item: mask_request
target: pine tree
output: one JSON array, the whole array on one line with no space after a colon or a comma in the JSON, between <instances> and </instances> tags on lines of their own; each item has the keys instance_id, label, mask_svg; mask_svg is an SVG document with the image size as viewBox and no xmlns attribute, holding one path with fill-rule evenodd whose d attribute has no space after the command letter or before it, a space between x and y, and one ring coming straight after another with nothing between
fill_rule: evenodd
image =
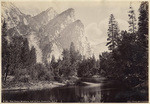
<instances>
[{"instance_id":1,"label":"pine tree","mask_svg":"<svg viewBox=\"0 0 150 104\"><path fill-rule=\"evenodd\" d=\"M30 55L29 44L27 39L26 37L23 43L22 49L21 58L24 68L25 67L29 66L30 64L29 59L30 61Z\"/></svg>"},{"instance_id":2,"label":"pine tree","mask_svg":"<svg viewBox=\"0 0 150 104\"><path fill-rule=\"evenodd\" d=\"M76 52L75 47L73 42L71 42L70 49L70 58L71 64L76 63L74 62L79 62L81 60L82 56L78 50Z\"/></svg>"},{"instance_id":3,"label":"pine tree","mask_svg":"<svg viewBox=\"0 0 150 104\"><path fill-rule=\"evenodd\" d=\"M139 18L138 27L139 25L138 32L138 44L139 46L138 55L137 57L141 56L139 60L138 59L138 64L137 64L140 69L142 69L142 71L140 73L141 78L140 79L147 81L148 79L148 29L149 31L148 26L148 20L149 22L148 18L149 14L148 12L149 12L148 6L148 2L147 1L145 2L141 2L140 9L139 7L139 12L140 12L139 16L138 20Z\"/></svg>"},{"instance_id":4,"label":"pine tree","mask_svg":"<svg viewBox=\"0 0 150 104\"><path fill-rule=\"evenodd\" d=\"M30 66L35 64L36 62L36 51L34 47L33 45L30 51Z\"/></svg>"},{"instance_id":5,"label":"pine tree","mask_svg":"<svg viewBox=\"0 0 150 104\"><path fill-rule=\"evenodd\" d=\"M109 50L113 50L112 51L116 48L118 44L119 32L118 23L116 22L114 17L112 13L110 16L109 24L108 35L107 41L109 42L105 45L108 46Z\"/></svg>"},{"instance_id":6,"label":"pine tree","mask_svg":"<svg viewBox=\"0 0 150 104\"><path fill-rule=\"evenodd\" d=\"M96 61L94 53L91 59L91 63L90 61L91 65L91 71L92 75L98 74L97 73L98 71L96 67Z\"/></svg>"},{"instance_id":7,"label":"pine tree","mask_svg":"<svg viewBox=\"0 0 150 104\"><path fill-rule=\"evenodd\" d=\"M6 40L7 34L7 25L5 21L4 22L2 26L2 78L3 76L2 81L5 81L6 83L6 79L9 71L10 61L9 62L10 58L9 55L10 57L10 55L8 43L7 38Z\"/></svg>"},{"instance_id":8,"label":"pine tree","mask_svg":"<svg viewBox=\"0 0 150 104\"><path fill-rule=\"evenodd\" d=\"M138 30L138 34L139 32L138 38L141 43L143 47L148 48L148 14L149 16L148 11L148 2L142 2L139 9L140 15L139 13L139 17L138 20L139 18L138 27L139 25Z\"/></svg>"},{"instance_id":9,"label":"pine tree","mask_svg":"<svg viewBox=\"0 0 150 104\"><path fill-rule=\"evenodd\" d=\"M17 70L21 69L24 65L24 64L22 60L23 54L22 53L22 49L24 45L23 44L24 40L22 36L13 36L12 39L12 43L10 45L11 50L10 53L11 54L10 57L11 61L10 59L12 66L12 72L10 73L14 74L16 72L17 74Z\"/></svg>"},{"instance_id":10,"label":"pine tree","mask_svg":"<svg viewBox=\"0 0 150 104\"><path fill-rule=\"evenodd\" d=\"M93 63L93 67L96 67L96 59L94 54L93 53L92 59Z\"/></svg>"},{"instance_id":11,"label":"pine tree","mask_svg":"<svg viewBox=\"0 0 150 104\"><path fill-rule=\"evenodd\" d=\"M71 64L70 59L70 53L68 49L64 49L62 53L63 58L62 62L62 66L60 70L61 75L65 77L69 76L70 72L70 68Z\"/></svg>"},{"instance_id":12,"label":"pine tree","mask_svg":"<svg viewBox=\"0 0 150 104\"><path fill-rule=\"evenodd\" d=\"M73 42L71 42L70 49L70 60L71 64L70 69L70 75L73 76L77 76L77 72L79 65L79 64L81 61L82 56L78 50L76 52L75 47Z\"/></svg>"},{"instance_id":13,"label":"pine tree","mask_svg":"<svg viewBox=\"0 0 150 104\"><path fill-rule=\"evenodd\" d=\"M130 2L129 13L128 11L129 15L128 13L129 18L129 22L128 20L129 26L129 32L134 34L135 33L137 28L136 25L136 19L134 11L132 6Z\"/></svg>"},{"instance_id":14,"label":"pine tree","mask_svg":"<svg viewBox=\"0 0 150 104\"><path fill-rule=\"evenodd\" d=\"M56 66L56 62L55 57L56 56L52 55L52 58L50 63L53 70L55 70Z\"/></svg>"}]
</instances>

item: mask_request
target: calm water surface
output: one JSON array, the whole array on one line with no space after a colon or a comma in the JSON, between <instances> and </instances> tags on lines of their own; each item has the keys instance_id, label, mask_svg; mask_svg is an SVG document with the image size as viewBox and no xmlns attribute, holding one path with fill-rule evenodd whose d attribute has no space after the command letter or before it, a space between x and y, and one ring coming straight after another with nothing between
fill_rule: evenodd
<instances>
[{"instance_id":1,"label":"calm water surface","mask_svg":"<svg viewBox=\"0 0 150 104\"><path fill-rule=\"evenodd\" d=\"M2 98L3 102L12 102L10 101L17 102L21 102L19 101L28 102L125 102L129 99L121 98L120 99L120 94L122 94L123 93L125 89L123 85L124 84L119 83L116 81L108 80L104 78L82 78L84 79L80 79L80 85L72 86L67 86L59 87L51 89L47 89L30 91L3 91L2 94ZM86 84L88 85L85 85Z\"/></svg>"}]
</instances>

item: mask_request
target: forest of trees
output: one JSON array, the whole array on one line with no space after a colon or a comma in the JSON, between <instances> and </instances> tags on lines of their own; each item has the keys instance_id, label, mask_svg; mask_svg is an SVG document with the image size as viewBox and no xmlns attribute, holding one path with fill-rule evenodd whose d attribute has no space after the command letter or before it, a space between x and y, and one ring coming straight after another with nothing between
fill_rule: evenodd
<instances>
[{"instance_id":1,"label":"forest of trees","mask_svg":"<svg viewBox=\"0 0 150 104\"><path fill-rule=\"evenodd\" d=\"M123 31L119 30L118 24L113 14L110 15L109 25L108 32L108 42L106 45L110 51L108 52L104 52L100 55L98 60L96 60L94 54L91 58L86 58L80 54L78 50L76 50L73 41L70 45L70 49L64 49L62 53L62 57L57 60L52 56L49 64L48 62L42 63L36 63L36 51L34 47L29 47L29 43L26 37L20 36L13 36L9 37L9 34L7 34L7 25L4 21L2 28L2 78L3 83L7 82L7 76L9 75L14 76L15 81L28 82L32 80L42 81L44 80L51 81L53 80L62 82L67 80L71 81L75 81L79 77L93 77L94 75L103 76L107 78L115 79L123 82L129 87L134 87L142 84L148 83L148 2L142 2L140 6L139 11L138 24L136 24L136 19L134 11L131 5L128 12L129 19L129 30Z\"/></svg>"},{"instance_id":2,"label":"forest of trees","mask_svg":"<svg viewBox=\"0 0 150 104\"><path fill-rule=\"evenodd\" d=\"M94 56L88 59L84 59L86 58L80 54L78 50L76 50L73 42L71 42L70 47L69 49L64 49L62 53L62 60L60 57L57 61L53 55L49 63L47 62L49 61L44 61L44 63L36 63L36 51L34 47L29 48L29 43L27 38L23 36L19 36L15 35L10 37L8 33L7 35L7 25L4 21L2 28L2 76L2 80L4 85L5 83L8 75L10 76L14 76L14 81L19 82L41 81L60 81L62 82L67 80L72 81L76 81L77 77L90 77L96 74L98 74L99 66L99 61L96 61L95 57Z\"/></svg>"},{"instance_id":3,"label":"forest of trees","mask_svg":"<svg viewBox=\"0 0 150 104\"><path fill-rule=\"evenodd\" d=\"M127 31L122 31L120 32L118 28L117 22L114 17L113 14L111 14L109 22L108 37L108 41L107 45L110 51L111 52L105 52L100 55L100 70L103 70L103 75L109 77L107 78L111 78L119 80L123 82L130 88L132 88L141 85L141 86L144 85L146 86L145 89L148 89L148 2L142 2L140 6L139 11L138 23L137 25L135 14L133 9L132 6L130 6L128 14L129 18L128 24L129 22L129 30Z\"/></svg>"},{"instance_id":4,"label":"forest of trees","mask_svg":"<svg viewBox=\"0 0 150 104\"><path fill-rule=\"evenodd\" d=\"M7 33L7 31L6 26L7 26L5 22L4 21L2 28L2 77L4 78L2 78L4 82L6 82L7 76L10 75L14 75L16 77L23 77L19 75L21 74L19 73L24 72L24 73L27 72L23 69L27 69L32 66L35 65L36 61L36 59L35 48L33 47L32 46L30 50L29 48L29 44L27 38L25 38L21 36L15 36L11 37L11 40Z\"/></svg>"}]
</instances>

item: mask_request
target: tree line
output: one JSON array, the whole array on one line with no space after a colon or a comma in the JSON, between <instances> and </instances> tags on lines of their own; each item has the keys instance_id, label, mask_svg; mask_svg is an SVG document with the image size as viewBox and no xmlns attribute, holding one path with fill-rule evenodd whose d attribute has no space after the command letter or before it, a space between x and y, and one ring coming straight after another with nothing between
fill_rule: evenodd
<instances>
[{"instance_id":1,"label":"tree line","mask_svg":"<svg viewBox=\"0 0 150 104\"><path fill-rule=\"evenodd\" d=\"M30 49L28 39L24 36L19 35L9 36L7 28L7 23L6 25L5 20L2 26L2 81L6 83L7 76L14 76L14 81L19 82L41 81L51 81L53 80L62 82L68 80L74 80L74 81L79 77L90 77L94 75L99 73L99 61L96 60L94 54L93 56L89 58L85 58L85 56L81 55L79 51L75 49L75 46L73 42L71 42L70 47L69 49L63 49L62 56L63 57L56 60L53 54L51 60L48 60L51 62L45 61L42 62L44 63L37 63L36 60L36 50L33 45ZM50 49L48 50L51 50L51 46Z\"/></svg>"},{"instance_id":2,"label":"tree line","mask_svg":"<svg viewBox=\"0 0 150 104\"><path fill-rule=\"evenodd\" d=\"M5 22L5 20L2 26L2 77L3 81L6 81L7 76L10 75L14 75L19 77L19 75L18 74L21 69L24 69L29 67L35 64L36 62L35 48L33 47L32 46L30 50L29 48L29 44L27 38L25 38L22 36L13 36L10 38L7 33L7 28L6 28L7 26Z\"/></svg>"},{"instance_id":3,"label":"tree line","mask_svg":"<svg viewBox=\"0 0 150 104\"><path fill-rule=\"evenodd\" d=\"M139 9L138 25L136 24L137 22L134 11L133 7L130 4L129 13L128 11L129 22L128 20L129 26L129 30L127 31L120 31L119 28L118 24L113 14L110 15L109 23L108 36L108 43L105 45L107 45L110 52L103 52L100 56L100 70L103 70L103 75L108 77L109 78L113 78L125 82L128 87L134 87L143 83L148 83L148 2L142 2Z\"/></svg>"}]
</instances>

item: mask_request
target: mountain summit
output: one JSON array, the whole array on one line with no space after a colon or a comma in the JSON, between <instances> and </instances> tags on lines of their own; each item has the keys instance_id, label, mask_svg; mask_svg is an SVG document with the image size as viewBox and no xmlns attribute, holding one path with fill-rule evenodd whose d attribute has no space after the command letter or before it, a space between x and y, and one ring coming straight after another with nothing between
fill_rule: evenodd
<instances>
[{"instance_id":1,"label":"mountain summit","mask_svg":"<svg viewBox=\"0 0 150 104\"><path fill-rule=\"evenodd\" d=\"M16 6L11 3L11 4L4 4L2 5L3 9L2 20L3 22L5 20L8 26L8 32L10 37L16 35L21 35L28 38L29 43L30 47L34 46L36 50L37 59L37 63L38 62L42 63L47 60L49 62L51 59L52 55L54 55L56 59L61 58L61 54L64 48L65 49L69 49L70 47L71 42L73 42L75 46L76 50L77 50L83 55L87 58L91 56L90 45L88 41L87 37L85 37L84 27L83 23L79 20L75 20L75 10L72 8L70 8L61 13L58 13L51 7L33 17L29 15L27 15L21 12ZM10 5L11 8L8 8L8 5Z\"/></svg>"}]
</instances>

